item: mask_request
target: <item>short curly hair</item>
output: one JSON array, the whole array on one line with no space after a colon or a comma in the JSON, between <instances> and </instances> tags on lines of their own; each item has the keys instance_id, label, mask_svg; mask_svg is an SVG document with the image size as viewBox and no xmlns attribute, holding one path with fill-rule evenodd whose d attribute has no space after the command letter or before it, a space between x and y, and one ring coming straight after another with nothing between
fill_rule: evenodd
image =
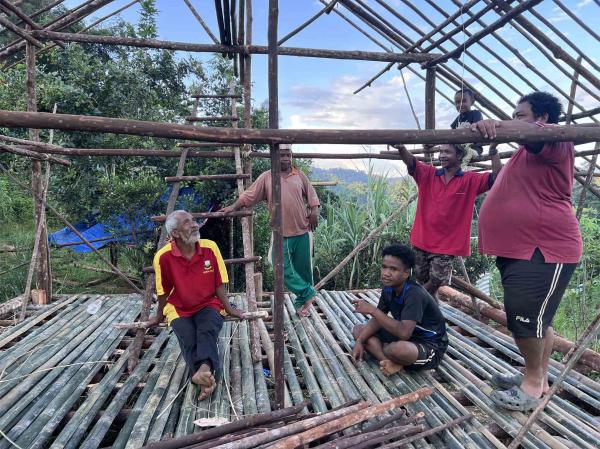
<instances>
[{"instance_id":1,"label":"short curly hair","mask_svg":"<svg viewBox=\"0 0 600 449\"><path fill-rule=\"evenodd\" d=\"M382 253L382 257L388 256L392 256L397 258L401 260L404 266L408 269L414 268L415 262L415 253L409 246L400 244L392 244L383 248Z\"/></svg>"},{"instance_id":2,"label":"short curly hair","mask_svg":"<svg viewBox=\"0 0 600 449\"><path fill-rule=\"evenodd\" d=\"M522 96L517 103L519 104L526 102L530 104L533 115L537 118L543 116L544 114L548 114L548 123L554 124L558 123L560 115L563 110L562 105L556 96L546 92L538 91Z\"/></svg>"}]
</instances>

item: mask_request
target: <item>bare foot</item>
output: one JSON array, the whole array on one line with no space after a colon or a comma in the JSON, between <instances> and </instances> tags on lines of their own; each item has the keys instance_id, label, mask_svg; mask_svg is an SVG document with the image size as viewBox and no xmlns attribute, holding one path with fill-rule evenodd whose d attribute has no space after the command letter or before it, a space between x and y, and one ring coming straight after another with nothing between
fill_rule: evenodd
<instances>
[{"instance_id":1,"label":"bare foot","mask_svg":"<svg viewBox=\"0 0 600 449\"><path fill-rule=\"evenodd\" d=\"M211 380L212 380L211 384L207 386L201 386L201 392L199 396L198 397L198 401L202 401L207 398L213 393L216 388L216 382L213 376L211 376Z\"/></svg>"},{"instance_id":2,"label":"bare foot","mask_svg":"<svg viewBox=\"0 0 600 449\"><path fill-rule=\"evenodd\" d=\"M202 386L209 386L214 380L213 376L208 365L204 364L200 366L200 367L192 377L192 382L197 385Z\"/></svg>"},{"instance_id":3,"label":"bare foot","mask_svg":"<svg viewBox=\"0 0 600 449\"><path fill-rule=\"evenodd\" d=\"M388 359L383 359L385 360L380 361L380 369L384 375L389 376L398 372L402 370L403 366L399 364L397 364Z\"/></svg>"},{"instance_id":4,"label":"bare foot","mask_svg":"<svg viewBox=\"0 0 600 449\"><path fill-rule=\"evenodd\" d=\"M543 395L547 394L550 388L549 383L548 385L547 379L543 384L542 391L542 395Z\"/></svg>"},{"instance_id":5,"label":"bare foot","mask_svg":"<svg viewBox=\"0 0 600 449\"><path fill-rule=\"evenodd\" d=\"M299 310L298 308L297 314L302 317L308 317L310 313L310 308L313 304L315 302L315 298L312 298L304 303L304 304Z\"/></svg>"}]
</instances>

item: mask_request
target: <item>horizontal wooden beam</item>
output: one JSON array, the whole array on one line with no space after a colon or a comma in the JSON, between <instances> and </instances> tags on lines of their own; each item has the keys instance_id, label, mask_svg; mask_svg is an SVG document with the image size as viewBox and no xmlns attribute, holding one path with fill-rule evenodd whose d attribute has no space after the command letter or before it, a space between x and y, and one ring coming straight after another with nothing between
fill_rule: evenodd
<instances>
[{"instance_id":1,"label":"horizontal wooden beam","mask_svg":"<svg viewBox=\"0 0 600 449\"><path fill-rule=\"evenodd\" d=\"M241 211L226 212L210 212L190 213L195 218L234 218L241 217L252 216L253 214L251 210L239 210ZM159 215L157 216L152 216L150 220L157 222L162 222L166 221L166 215Z\"/></svg>"},{"instance_id":2,"label":"horizontal wooden beam","mask_svg":"<svg viewBox=\"0 0 600 449\"><path fill-rule=\"evenodd\" d=\"M336 186L338 185L338 181L311 181L311 185L316 186Z\"/></svg>"},{"instance_id":3,"label":"horizontal wooden beam","mask_svg":"<svg viewBox=\"0 0 600 449\"><path fill-rule=\"evenodd\" d=\"M190 95L192 98L209 99L216 99L221 98L225 99L229 98L242 99L242 95L234 94L208 94L194 93Z\"/></svg>"},{"instance_id":4,"label":"horizontal wooden beam","mask_svg":"<svg viewBox=\"0 0 600 449\"><path fill-rule=\"evenodd\" d=\"M232 144L226 143L208 143L188 142L181 142L176 144L178 147L187 148L220 148L236 146L238 144L230 143Z\"/></svg>"},{"instance_id":5,"label":"horizontal wooden beam","mask_svg":"<svg viewBox=\"0 0 600 449\"><path fill-rule=\"evenodd\" d=\"M224 259L224 261L225 265L242 264L249 263L253 263L257 262L261 260L261 256L252 256L250 257L242 258ZM145 273L154 273L154 269L153 266L142 267L142 272Z\"/></svg>"},{"instance_id":6,"label":"horizontal wooden beam","mask_svg":"<svg viewBox=\"0 0 600 449\"><path fill-rule=\"evenodd\" d=\"M18 155L28 157L33 159L46 161L57 164L65 166L70 166L71 162L68 160L54 156L49 155L45 153L40 152L32 151L28 149L2 144L0 142L0 152L3 151L12 153Z\"/></svg>"},{"instance_id":7,"label":"horizontal wooden beam","mask_svg":"<svg viewBox=\"0 0 600 449\"><path fill-rule=\"evenodd\" d=\"M236 116L224 116L204 117L188 116L184 119L189 122L196 122L217 121L237 121L240 119Z\"/></svg>"},{"instance_id":8,"label":"horizontal wooden beam","mask_svg":"<svg viewBox=\"0 0 600 449\"><path fill-rule=\"evenodd\" d=\"M488 139L468 129L447 130L443 129L417 130L379 129L375 130L321 129L257 129L197 127L189 125L133 120L104 117L0 110L0 126L16 128L52 129L149 136L154 137L230 143L271 144L363 144L367 145L404 143L411 144L534 142L571 141L579 143L600 141L600 126L592 124L511 130L498 127L496 139Z\"/></svg>"},{"instance_id":9,"label":"horizontal wooden beam","mask_svg":"<svg viewBox=\"0 0 600 449\"><path fill-rule=\"evenodd\" d=\"M576 120L584 118L591 117L595 115L600 114L600 107L598 107L589 110L574 114L572 114L571 119L572 120ZM566 120L566 116L562 115L559 119L559 121L563 122Z\"/></svg>"},{"instance_id":10,"label":"horizontal wooden beam","mask_svg":"<svg viewBox=\"0 0 600 449\"><path fill-rule=\"evenodd\" d=\"M244 179L248 179L252 176L249 174L218 174L216 175L199 175L181 176L177 176L165 177L165 181L168 183L181 182L208 181L219 180L229 180Z\"/></svg>"},{"instance_id":11,"label":"horizontal wooden beam","mask_svg":"<svg viewBox=\"0 0 600 449\"><path fill-rule=\"evenodd\" d=\"M207 44L197 44L162 40L80 34L47 31L43 30L35 30L30 33L39 39L59 40L69 42L89 43L107 45L116 45L136 47L186 51L191 52L258 54L268 54L268 47L255 45L247 46L234 46ZM279 56L289 56L310 57L332 59L344 59L389 62L409 62L424 63L442 55L439 54L411 53L398 53L353 51L333 50L291 47L280 47L276 50Z\"/></svg>"}]
</instances>

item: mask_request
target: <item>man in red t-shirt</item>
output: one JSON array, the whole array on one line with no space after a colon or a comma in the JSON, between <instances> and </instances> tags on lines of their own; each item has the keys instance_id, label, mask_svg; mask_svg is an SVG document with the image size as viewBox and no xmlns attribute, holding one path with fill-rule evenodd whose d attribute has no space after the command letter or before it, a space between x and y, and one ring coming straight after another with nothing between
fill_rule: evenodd
<instances>
[{"instance_id":1,"label":"man in red t-shirt","mask_svg":"<svg viewBox=\"0 0 600 449\"><path fill-rule=\"evenodd\" d=\"M192 382L200 386L201 390L198 400L202 400L211 395L216 386L214 375L219 366L217 343L218 336L223 324L222 309L228 314L243 319L243 313L231 307L223 286L228 280L227 272L218 247L215 242L200 238L198 224L191 214L181 209L168 215L165 226L167 231L172 240L157 252L154 258L158 303L156 315L150 319L151 325L158 325L166 317L178 339L182 354L190 371Z\"/></svg>"},{"instance_id":2,"label":"man in red t-shirt","mask_svg":"<svg viewBox=\"0 0 600 449\"><path fill-rule=\"evenodd\" d=\"M570 279L582 254L582 241L577 220L573 212L571 201L574 165L574 146L572 142L538 142L521 145L503 169L482 206L479 219L479 251L496 257L501 275L508 326L525 361L525 374L493 374L492 383L501 389L492 393L491 398L496 404L512 410L527 411L536 407L542 394L548 390L548 366L554 340L552 321ZM519 99L511 121L484 120L473 125L471 129L492 140L496 135L496 127L511 130L527 130L539 127L550 127L557 122L562 108L557 98L545 92L534 92Z\"/></svg>"},{"instance_id":3,"label":"man in red t-shirt","mask_svg":"<svg viewBox=\"0 0 600 449\"><path fill-rule=\"evenodd\" d=\"M402 159L407 166L409 174L413 177L418 187L418 200L416 213L410 237L416 255L415 278L435 297L437 290L443 285L448 285L451 277L453 260L455 256L467 256L471 254L470 243L471 225L475 200L478 195L487 191L492 186L495 176L502 166L496 149L490 150L492 157L492 173L462 172L461 163L467 149L461 145L441 145L439 159L442 167L437 169L432 165L418 161L403 145L396 146Z\"/></svg>"}]
</instances>

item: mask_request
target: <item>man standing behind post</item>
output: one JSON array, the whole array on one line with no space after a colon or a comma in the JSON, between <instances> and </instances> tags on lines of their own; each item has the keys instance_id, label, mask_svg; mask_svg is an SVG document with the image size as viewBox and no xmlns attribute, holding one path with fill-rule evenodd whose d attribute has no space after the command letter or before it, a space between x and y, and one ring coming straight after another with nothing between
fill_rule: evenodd
<instances>
[{"instance_id":1,"label":"man standing behind post","mask_svg":"<svg viewBox=\"0 0 600 449\"><path fill-rule=\"evenodd\" d=\"M292 154L291 145L281 145L280 146L281 182L281 191L283 223L284 276L285 286L296 295L295 305L300 316L307 316L316 295L313 282L312 265L312 232L318 225L318 210L320 203L315 190L304 173L292 165ZM273 215L271 172L270 170L261 174L256 180L238 199L233 205L223 208L220 212L230 212L245 207L252 207L262 201L267 201L270 213Z\"/></svg>"},{"instance_id":2,"label":"man standing behind post","mask_svg":"<svg viewBox=\"0 0 600 449\"><path fill-rule=\"evenodd\" d=\"M408 172L414 179L418 187L418 201L415 219L410 236L410 240L416 254L415 277L434 298L439 287L450 284L454 256L467 256L471 254L470 238L473 213L476 196L489 190L502 167L496 148L490 149L492 160L492 173L462 172L461 162L468 148L462 145L441 145L439 159L442 167L437 169L432 165L421 162L402 145L396 146L402 159L407 166Z\"/></svg>"},{"instance_id":3,"label":"man standing behind post","mask_svg":"<svg viewBox=\"0 0 600 449\"><path fill-rule=\"evenodd\" d=\"M227 272L218 247L215 242L200 238L198 222L185 210L177 210L168 215L166 222L166 232L173 239L157 252L154 258L154 265L158 303L156 316L150 319L151 325L158 325L166 317L178 339L181 351L192 376L192 382L200 386L201 390L198 400L202 400L211 395L216 386L214 373L219 367L217 339L223 323L222 308L228 314L242 319L243 315L240 311L232 308L223 286L228 280Z\"/></svg>"},{"instance_id":4,"label":"man standing behind post","mask_svg":"<svg viewBox=\"0 0 600 449\"><path fill-rule=\"evenodd\" d=\"M553 349L554 333L551 324L570 279L582 254L582 238L571 202L574 165L574 142L542 142L522 144L508 162L482 205L479 221L479 250L483 253L496 256L503 287L508 326L525 361L525 375L494 374L491 382L503 391L494 391L490 397L496 404L512 410L527 411L535 408L541 395L548 391L548 364ZM561 105L557 98L545 92L534 92L520 99L513 113L513 121L484 120L472 126L472 130L480 132L484 137L494 139L497 128L516 131L524 131L550 127L557 123L561 110Z\"/></svg>"}]
</instances>

